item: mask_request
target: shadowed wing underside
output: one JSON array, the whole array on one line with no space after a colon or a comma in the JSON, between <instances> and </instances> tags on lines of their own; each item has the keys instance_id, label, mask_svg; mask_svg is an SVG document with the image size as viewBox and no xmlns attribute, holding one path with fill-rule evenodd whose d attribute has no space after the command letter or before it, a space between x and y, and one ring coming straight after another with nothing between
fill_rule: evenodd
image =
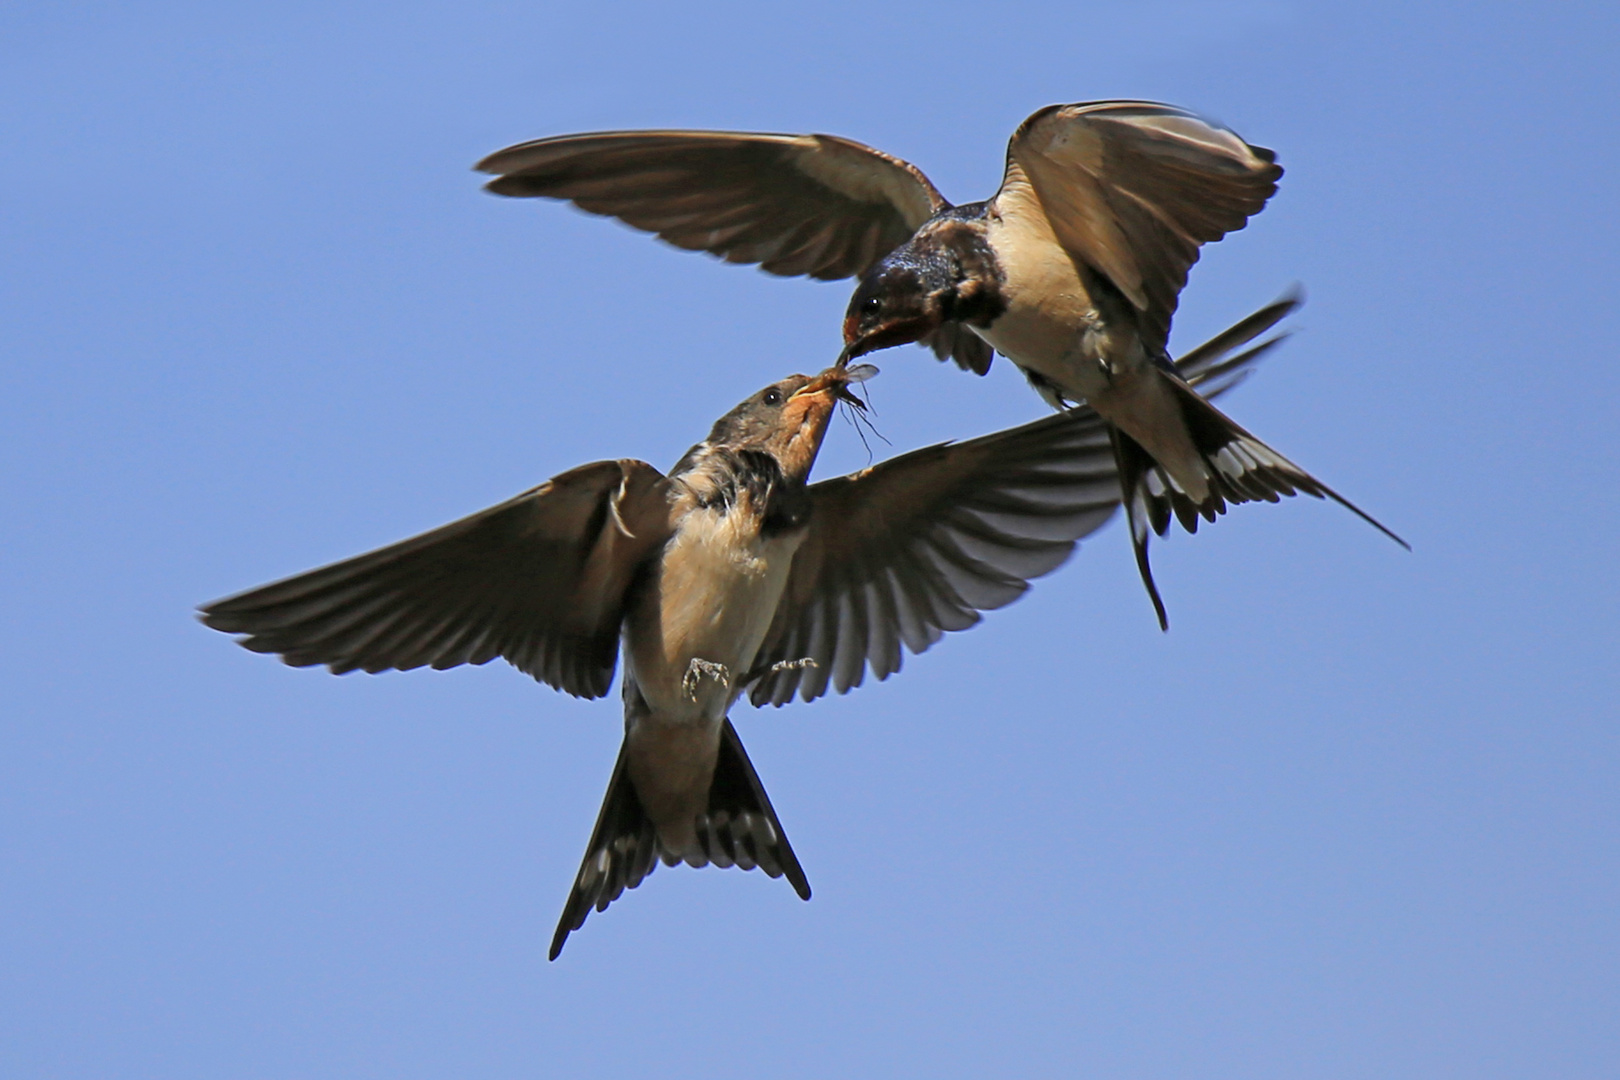
<instances>
[{"instance_id":1,"label":"shadowed wing underside","mask_svg":"<svg viewBox=\"0 0 1620 1080\"><path fill-rule=\"evenodd\" d=\"M605 695L613 679L625 593L644 562L658 552L670 534L667 481L657 469L637 460L599 462L573 469L516 498L415 538L205 606L200 617L211 628L244 636L239 643L255 652L278 653L291 666L326 664L335 673L482 664L501 656L540 681L582 698Z\"/></svg>"},{"instance_id":2,"label":"shadowed wing underside","mask_svg":"<svg viewBox=\"0 0 1620 1080\"><path fill-rule=\"evenodd\" d=\"M1093 410L1084 406L1017 428L961 443L937 445L913 452L853 475L813 484L811 532L798 553L773 625L755 662L755 669L808 658L816 665L765 673L749 695L755 705L787 703L798 693L806 701L861 685L868 665L880 680L901 669L902 647L920 654L949 630L967 629L979 621L978 612L998 608L1022 595L1031 579L1060 566L1080 540L1106 522L1122 498L1107 426ZM1207 397L1217 397L1239 384L1285 335L1274 336L1233 354L1269 331L1302 302L1295 292L1258 311L1183 356L1176 365L1180 375ZM1139 564L1146 558L1145 536L1136 542ZM1143 573L1150 595L1159 604L1150 574Z\"/></svg>"},{"instance_id":3,"label":"shadowed wing underside","mask_svg":"<svg viewBox=\"0 0 1620 1080\"><path fill-rule=\"evenodd\" d=\"M735 263L756 263L771 273L831 280L857 275L910 237L933 213L949 204L913 165L857 142L833 136L695 131L622 131L559 136L515 145L484 158L475 168L498 176L485 186L497 194L522 197L542 196L568 200L587 211L617 218L681 248L711 252Z\"/></svg>"},{"instance_id":4,"label":"shadowed wing underside","mask_svg":"<svg viewBox=\"0 0 1620 1080\"><path fill-rule=\"evenodd\" d=\"M1077 410L978 439L923 448L855 474L811 485L811 530L796 557L775 619L756 661L756 668L808 658L816 664L764 674L750 693L754 704L784 704L798 694L808 702L834 688L841 693L861 683L868 665L880 680L901 669L901 646L920 654L949 630L963 630L979 622L979 612L1002 607L1027 591L1028 580L1052 571L1070 555L1077 540L1104 524L1120 500L1106 427L1091 410Z\"/></svg>"},{"instance_id":5,"label":"shadowed wing underside","mask_svg":"<svg viewBox=\"0 0 1620 1080\"><path fill-rule=\"evenodd\" d=\"M1251 146L1230 131L1179 108L1151 102L1113 101L1047 107L1023 122L1009 144L1007 173L994 203L1003 213L1042 212L1069 256L1106 277L1139 310L1141 330L1150 350L1163 350L1181 290L1202 246L1240 228L1267 203L1282 173L1271 151ZM1032 188L1039 208L1027 199Z\"/></svg>"}]
</instances>

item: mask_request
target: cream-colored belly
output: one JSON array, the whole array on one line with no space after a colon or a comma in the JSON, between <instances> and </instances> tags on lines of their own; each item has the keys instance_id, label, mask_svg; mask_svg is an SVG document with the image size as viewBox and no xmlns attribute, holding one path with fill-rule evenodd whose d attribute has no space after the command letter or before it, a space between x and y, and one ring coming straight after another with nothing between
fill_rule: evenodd
<instances>
[{"instance_id":1,"label":"cream-colored belly","mask_svg":"<svg viewBox=\"0 0 1620 1080\"><path fill-rule=\"evenodd\" d=\"M1202 470L1171 391L1144 350L1133 323L1118 313L1112 318L1092 299L1074 262L1058 242L1043 213L1034 207L1021 207L1014 198L1001 218L991 220L990 231L1005 278L1001 289L1007 307L990 328L976 331L1000 352L1058 386L1070 400L1087 403L1131 435L1199 499L1205 490ZM1016 198L1033 198L1020 189Z\"/></svg>"},{"instance_id":2,"label":"cream-colored belly","mask_svg":"<svg viewBox=\"0 0 1620 1080\"><path fill-rule=\"evenodd\" d=\"M718 722L742 688L735 684L749 669L774 616L797 548L804 538L802 530L767 538L758 534L759 515L699 508L691 511L663 557L658 575L625 626L626 659L654 718L660 723ZM683 684L694 659L723 666L727 680L702 676L695 684L696 701Z\"/></svg>"},{"instance_id":3,"label":"cream-colored belly","mask_svg":"<svg viewBox=\"0 0 1620 1080\"><path fill-rule=\"evenodd\" d=\"M1076 266L1052 232L1042 213L1017 213L991 219L988 238L994 246L1005 278L1000 288L1006 309L989 328L975 331L1002 354L1060 386L1071 399L1088 398L1101 389L1102 375L1095 365L1080 362L1076 348L1082 331L1096 324L1099 315Z\"/></svg>"}]
</instances>

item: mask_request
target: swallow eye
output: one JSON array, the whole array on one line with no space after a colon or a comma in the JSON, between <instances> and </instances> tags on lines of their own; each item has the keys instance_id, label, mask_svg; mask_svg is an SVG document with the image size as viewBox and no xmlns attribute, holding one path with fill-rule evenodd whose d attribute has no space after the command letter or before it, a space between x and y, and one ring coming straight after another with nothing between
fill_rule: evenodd
<instances>
[{"instance_id":1,"label":"swallow eye","mask_svg":"<svg viewBox=\"0 0 1620 1080\"><path fill-rule=\"evenodd\" d=\"M765 391L762 398L764 404L772 407L780 405L783 399L779 390L772 388Z\"/></svg>"},{"instance_id":2,"label":"swallow eye","mask_svg":"<svg viewBox=\"0 0 1620 1080\"><path fill-rule=\"evenodd\" d=\"M861 307L861 312L865 315L874 315L878 314L882 306L880 298L876 296L871 296L862 302Z\"/></svg>"}]
</instances>

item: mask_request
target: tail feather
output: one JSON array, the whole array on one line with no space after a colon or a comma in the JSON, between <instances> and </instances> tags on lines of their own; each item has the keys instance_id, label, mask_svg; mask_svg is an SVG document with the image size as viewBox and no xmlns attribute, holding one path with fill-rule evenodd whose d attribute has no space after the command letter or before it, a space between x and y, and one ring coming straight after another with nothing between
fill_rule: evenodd
<instances>
[{"instance_id":1,"label":"tail feather","mask_svg":"<svg viewBox=\"0 0 1620 1080\"><path fill-rule=\"evenodd\" d=\"M1116 429L1112 431L1114 451L1137 566L1162 628L1168 630L1167 613L1152 575L1148 551L1151 534L1165 536L1173 519L1189 533L1196 533L1200 518L1212 522L1231 505L1257 501L1273 502L1302 493L1336 501L1409 551L1410 545L1383 524L1232 421L1210 402L1245 380L1260 358L1288 337L1286 331L1232 354L1267 332L1303 302L1297 288L1178 359L1165 379L1174 389L1191 438L1204 463L1209 494L1197 501L1131 437Z\"/></svg>"},{"instance_id":2,"label":"tail feather","mask_svg":"<svg viewBox=\"0 0 1620 1080\"><path fill-rule=\"evenodd\" d=\"M1165 537L1173 518L1189 533L1196 533L1200 517L1211 522L1231 505L1260 501L1273 503L1300 493L1336 501L1409 551L1411 545L1379 521L1245 430L1180 379L1166 376L1177 392L1187 428L1204 463L1208 494L1202 501L1194 500L1174 478L1124 432L1113 430L1114 449L1137 566L1163 630L1169 629L1166 611L1152 576L1148 553L1150 532Z\"/></svg>"},{"instance_id":3,"label":"tail feather","mask_svg":"<svg viewBox=\"0 0 1620 1080\"><path fill-rule=\"evenodd\" d=\"M696 818L697 851L673 851L664 847L634 788L622 748L579 873L556 929L548 956L557 959L570 933L580 928L592 910L601 911L652 872L660 859L671 865L684 861L693 866L759 868L772 878L786 877L802 900L810 900L811 890L803 870L729 718L724 722L706 810Z\"/></svg>"},{"instance_id":4,"label":"tail feather","mask_svg":"<svg viewBox=\"0 0 1620 1080\"><path fill-rule=\"evenodd\" d=\"M785 876L801 899L809 901L812 891L773 808L729 718L723 722L719 752L709 798L709 810L697 819L698 840L710 862L720 867L738 866L746 870L757 867L773 878Z\"/></svg>"},{"instance_id":5,"label":"tail feather","mask_svg":"<svg viewBox=\"0 0 1620 1080\"><path fill-rule=\"evenodd\" d=\"M582 926L592 909L602 911L626 890L634 888L656 868L659 850L655 827L642 805L629 776L626 748L622 747L581 867L550 944L549 960L557 959L569 934Z\"/></svg>"},{"instance_id":6,"label":"tail feather","mask_svg":"<svg viewBox=\"0 0 1620 1080\"><path fill-rule=\"evenodd\" d=\"M1360 508L1242 428L1185 383L1172 378L1192 440L1206 463L1206 477L1212 484L1209 498L1195 509L1210 521L1225 511L1227 502L1234 505L1251 501L1274 501L1300 493L1334 500L1408 550L1410 544ZM1178 487L1171 497L1192 503Z\"/></svg>"},{"instance_id":7,"label":"tail feather","mask_svg":"<svg viewBox=\"0 0 1620 1080\"><path fill-rule=\"evenodd\" d=\"M1168 527L1169 513L1167 504L1162 501L1152 501L1147 496L1145 479L1150 472L1158 470L1152 459L1129 435L1110 424L1109 428L1136 562L1142 582L1150 597L1162 631L1168 631L1167 612L1153 577L1148 556L1150 529L1162 536Z\"/></svg>"}]
</instances>

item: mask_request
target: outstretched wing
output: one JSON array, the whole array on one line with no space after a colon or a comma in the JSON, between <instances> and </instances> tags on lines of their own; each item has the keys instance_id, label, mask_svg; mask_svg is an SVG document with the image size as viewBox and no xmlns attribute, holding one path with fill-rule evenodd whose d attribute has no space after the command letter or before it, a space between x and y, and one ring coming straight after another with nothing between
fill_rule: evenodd
<instances>
[{"instance_id":1,"label":"outstretched wing","mask_svg":"<svg viewBox=\"0 0 1620 1080\"><path fill-rule=\"evenodd\" d=\"M912 452L859 473L813 485L812 529L795 560L782 601L754 667L753 704L785 704L798 692L807 701L826 693L829 684L842 693L862 682L867 664L881 680L901 668L901 645L919 654L947 631L965 629L980 621L978 612L1003 606L1027 590L1027 581L1059 566L1081 538L1105 523L1122 497L1107 425L1091 408L1083 406L1027 425L959 444L945 444ZM1243 380L1283 336L1252 343L1302 303L1294 291L1185 354L1177 363L1178 372L1207 397L1217 397ZM772 666L805 659L815 664L772 671ZM1145 537L1137 545L1139 565L1146 562ZM1158 597L1144 568L1150 595Z\"/></svg>"},{"instance_id":2,"label":"outstretched wing","mask_svg":"<svg viewBox=\"0 0 1620 1080\"><path fill-rule=\"evenodd\" d=\"M832 136L692 131L622 131L564 135L515 145L490 155L474 167L497 176L485 186L494 193L522 197L542 196L569 200L588 212L615 217L684 249L708 251L736 263L756 263L771 273L831 280L857 275L906 240L938 210L949 205L918 168L855 141Z\"/></svg>"},{"instance_id":3,"label":"outstretched wing","mask_svg":"<svg viewBox=\"0 0 1620 1080\"><path fill-rule=\"evenodd\" d=\"M326 664L335 673L482 664L500 656L538 680L580 697L599 697L608 691L615 667L624 595L642 564L659 550L670 534L666 478L646 462L623 460L596 463L571 470L509 501L401 543L207 605L199 616L208 627L244 636L239 643L255 652L276 653L292 666Z\"/></svg>"},{"instance_id":4,"label":"outstretched wing","mask_svg":"<svg viewBox=\"0 0 1620 1080\"><path fill-rule=\"evenodd\" d=\"M1268 202L1282 173L1271 151L1249 145L1232 132L1182 109L1152 102L1110 101L1045 107L1026 119L1009 142L1007 171L995 203L1002 213L1042 213L1070 256L1106 277L1140 311L1142 332L1150 347L1164 347L1180 293L1201 246L1240 228Z\"/></svg>"},{"instance_id":5,"label":"outstretched wing","mask_svg":"<svg viewBox=\"0 0 1620 1080\"><path fill-rule=\"evenodd\" d=\"M1104 524L1120 501L1106 425L1088 409L1065 413L974 440L936 445L903 455L856 474L813 484L811 530L796 556L776 617L755 662L754 704L785 704L797 693L809 702L833 687L841 693L862 682L868 665L880 680L901 669L902 644L914 654L929 648L948 630L963 630L980 621L979 612L1001 607L1022 595L1031 579L1052 571L1069 556L1078 540ZM807 659L814 664L770 670L773 664Z\"/></svg>"}]
</instances>

